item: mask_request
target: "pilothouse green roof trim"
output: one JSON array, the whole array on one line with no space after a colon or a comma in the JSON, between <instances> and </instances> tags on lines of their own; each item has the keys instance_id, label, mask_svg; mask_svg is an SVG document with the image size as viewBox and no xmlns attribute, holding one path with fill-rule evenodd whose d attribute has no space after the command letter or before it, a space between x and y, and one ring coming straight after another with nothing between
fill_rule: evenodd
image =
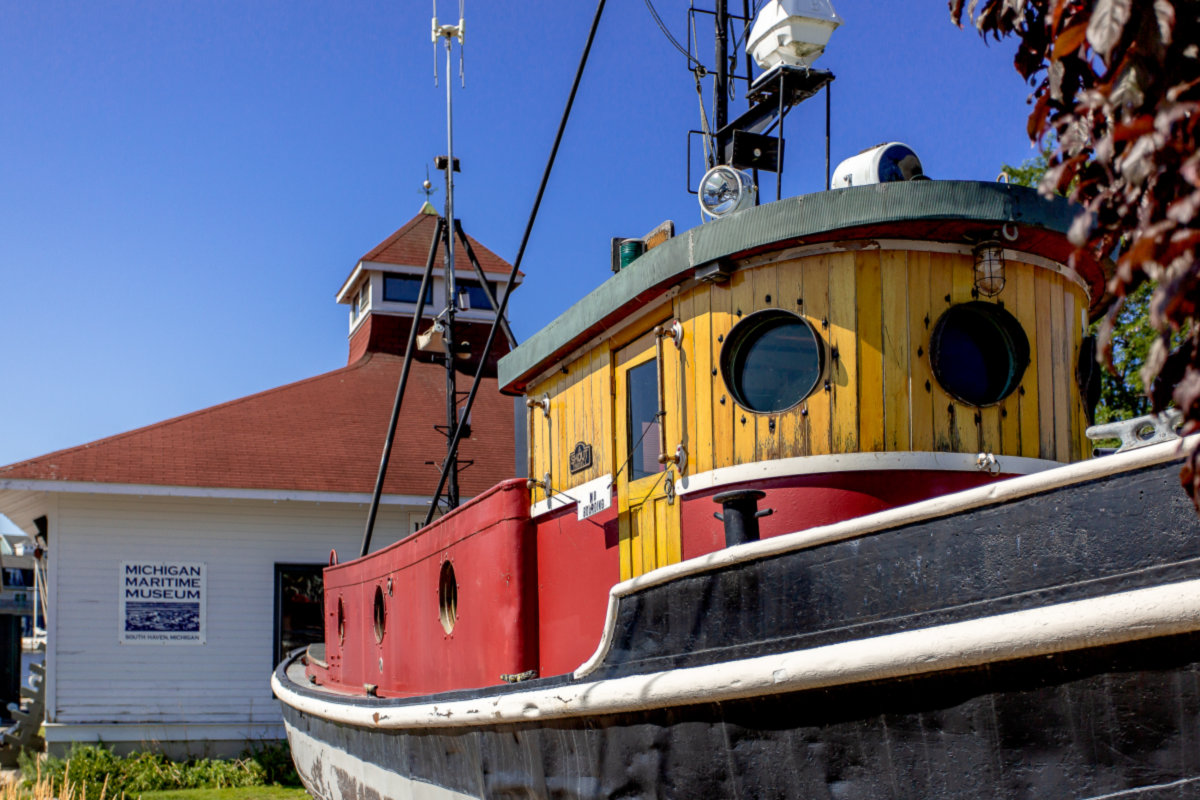
<instances>
[{"instance_id":1,"label":"pilothouse green roof trim","mask_svg":"<svg viewBox=\"0 0 1200 800\"><path fill-rule=\"evenodd\" d=\"M842 235L852 238L888 237L954 241L986 227L1014 223L1019 229L1039 229L1056 235L1033 243L1018 242L1020 248L1064 262L1072 249L1065 236L1079 209L1063 198L1046 199L1030 188L1008 184L967 181L912 181L870 185L804 195L746 210L699 226L653 249L598 287L499 362L499 382L506 392L521 392L527 382L547 365L584 342L631 305L644 303L691 276L694 268L722 259L809 242L827 240ZM1103 292L1104 273L1097 264L1084 265L1094 304Z\"/></svg>"}]
</instances>

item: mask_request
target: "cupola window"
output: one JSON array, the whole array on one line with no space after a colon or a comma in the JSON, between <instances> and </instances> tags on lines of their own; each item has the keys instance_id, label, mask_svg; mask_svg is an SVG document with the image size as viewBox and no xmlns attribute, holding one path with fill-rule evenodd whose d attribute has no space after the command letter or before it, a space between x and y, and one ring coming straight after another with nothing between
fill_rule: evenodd
<instances>
[{"instance_id":1,"label":"cupola window","mask_svg":"<svg viewBox=\"0 0 1200 800\"><path fill-rule=\"evenodd\" d=\"M416 304L420 292L421 278L388 273L383 276L383 301ZM433 303L432 280L426 288L425 303Z\"/></svg>"},{"instance_id":2,"label":"cupola window","mask_svg":"<svg viewBox=\"0 0 1200 800\"><path fill-rule=\"evenodd\" d=\"M969 405L986 406L997 404L1017 388L1029 363L1030 355L1029 341L1018 320L999 305L978 301L953 306L940 317L933 329L929 348L932 371L939 384L953 397Z\"/></svg>"},{"instance_id":3,"label":"cupola window","mask_svg":"<svg viewBox=\"0 0 1200 800\"><path fill-rule=\"evenodd\" d=\"M460 280L457 283L460 293L465 291L469 304L469 309L476 310L493 311L492 305L483 287L478 281ZM499 302L496 284L488 283L493 297Z\"/></svg>"},{"instance_id":4,"label":"cupola window","mask_svg":"<svg viewBox=\"0 0 1200 800\"><path fill-rule=\"evenodd\" d=\"M825 364L825 347L818 334L806 320L796 314L778 309L768 309L751 314L732 328L721 350L720 364L724 379L735 402L751 411L763 413L781 412L795 406L815 390L824 372Z\"/></svg>"}]
</instances>

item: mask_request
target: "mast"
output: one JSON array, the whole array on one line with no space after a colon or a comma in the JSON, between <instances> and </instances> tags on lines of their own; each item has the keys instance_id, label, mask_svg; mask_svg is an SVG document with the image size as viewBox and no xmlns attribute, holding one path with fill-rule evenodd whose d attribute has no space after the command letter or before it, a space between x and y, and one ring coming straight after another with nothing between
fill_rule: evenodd
<instances>
[{"instance_id":1,"label":"mast","mask_svg":"<svg viewBox=\"0 0 1200 800\"><path fill-rule=\"evenodd\" d=\"M727 0L716 0L715 17L715 57L714 88L714 127L717 132L715 162L722 165L726 160L725 151L726 135L722 133L728 121L728 59L727 55L728 41L728 13Z\"/></svg>"},{"instance_id":2,"label":"mast","mask_svg":"<svg viewBox=\"0 0 1200 800\"><path fill-rule=\"evenodd\" d=\"M456 345L455 336L455 316L457 308L457 291L455 277L455 255L456 229L454 213L454 174L456 167L453 146L453 111L451 69L452 65L452 40L457 39L460 45L460 79L464 25L461 1L458 25L439 25L436 13L436 0L434 6L433 31L434 42L440 37L445 44L446 72L446 125L447 155L442 158L446 188L445 224L444 291L445 306L443 313L445 330L443 343L446 373L445 390L447 453L449 472L445 494L447 508L457 508L460 500L458 477L459 467L456 450L453 444L458 423L456 375L455 370Z\"/></svg>"}]
</instances>

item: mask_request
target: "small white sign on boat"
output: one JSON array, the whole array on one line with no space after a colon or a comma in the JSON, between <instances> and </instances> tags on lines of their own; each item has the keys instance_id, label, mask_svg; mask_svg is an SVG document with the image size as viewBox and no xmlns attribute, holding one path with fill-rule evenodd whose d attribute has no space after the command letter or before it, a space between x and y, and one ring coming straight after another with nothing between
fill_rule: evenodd
<instances>
[{"instance_id":1,"label":"small white sign on boat","mask_svg":"<svg viewBox=\"0 0 1200 800\"><path fill-rule=\"evenodd\" d=\"M612 503L612 476L610 474L593 480L572 489L570 493L577 501L577 517L579 521L599 513L611 507Z\"/></svg>"}]
</instances>

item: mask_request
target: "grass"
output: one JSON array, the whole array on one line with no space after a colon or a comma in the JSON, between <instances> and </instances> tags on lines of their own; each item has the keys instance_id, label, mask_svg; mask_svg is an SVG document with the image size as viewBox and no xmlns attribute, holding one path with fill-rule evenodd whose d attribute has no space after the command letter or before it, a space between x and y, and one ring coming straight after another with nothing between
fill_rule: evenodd
<instances>
[{"instance_id":1,"label":"grass","mask_svg":"<svg viewBox=\"0 0 1200 800\"><path fill-rule=\"evenodd\" d=\"M268 786L216 789L169 790L143 793L140 800L310 800L309 796L303 788L275 786Z\"/></svg>"},{"instance_id":2,"label":"grass","mask_svg":"<svg viewBox=\"0 0 1200 800\"><path fill-rule=\"evenodd\" d=\"M312 800L302 788L273 785L219 789L213 788L144 792L137 796L144 800ZM78 800L82 797L77 788L69 783L63 786L61 791L56 797L48 780L42 777L34 781L33 785L25 786L18 782L0 785L0 800L56 800ZM105 800L119 800L115 796L108 795Z\"/></svg>"}]
</instances>

